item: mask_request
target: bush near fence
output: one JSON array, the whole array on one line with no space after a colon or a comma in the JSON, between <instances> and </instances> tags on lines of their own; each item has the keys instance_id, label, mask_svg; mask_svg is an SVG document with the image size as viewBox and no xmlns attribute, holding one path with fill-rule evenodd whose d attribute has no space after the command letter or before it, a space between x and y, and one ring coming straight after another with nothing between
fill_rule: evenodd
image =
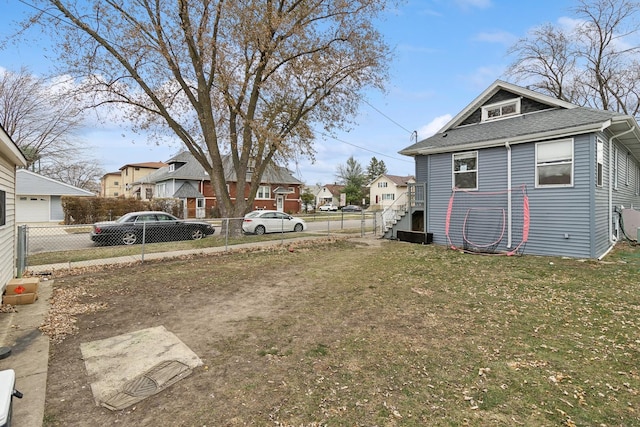
<instances>
[{"instance_id":1,"label":"bush near fence","mask_svg":"<svg viewBox=\"0 0 640 427\"><path fill-rule=\"evenodd\" d=\"M141 200L133 198L78 197L72 196L63 196L61 199L62 206L64 213L64 225L79 224L91 224L99 221L114 220L120 216L129 212L150 210L159 211L170 213L179 218L183 217L183 202L179 199L163 199Z\"/></svg>"}]
</instances>

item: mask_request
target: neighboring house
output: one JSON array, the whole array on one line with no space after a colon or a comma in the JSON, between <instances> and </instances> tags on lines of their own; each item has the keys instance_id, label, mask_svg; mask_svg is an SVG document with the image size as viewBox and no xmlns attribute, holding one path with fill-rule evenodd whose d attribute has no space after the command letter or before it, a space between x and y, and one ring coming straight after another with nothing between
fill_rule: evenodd
<instances>
[{"instance_id":1,"label":"neighboring house","mask_svg":"<svg viewBox=\"0 0 640 427\"><path fill-rule=\"evenodd\" d=\"M61 200L62 196L70 196L93 197L94 193L38 174L25 169L18 169L16 176L16 222L20 224L38 222L59 222L64 220L64 214Z\"/></svg>"},{"instance_id":2,"label":"neighboring house","mask_svg":"<svg viewBox=\"0 0 640 427\"><path fill-rule=\"evenodd\" d=\"M123 196L122 187L121 172L119 171L117 172L110 172L102 176L100 181L101 185L100 197L118 197Z\"/></svg>"},{"instance_id":3,"label":"neighboring house","mask_svg":"<svg viewBox=\"0 0 640 427\"><path fill-rule=\"evenodd\" d=\"M617 211L620 207L640 206L640 129L633 116L581 107L502 81L496 81L434 135L404 149L399 153L414 157L416 178L414 197L416 203L411 203L407 213L386 235L394 238L397 231L418 231L432 233L434 243L450 244L446 236L451 224L447 222L450 198L454 187L468 189L468 197L483 195L486 215L493 209L503 215L504 236L496 242L499 250L509 251L516 242L511 239L511 232L528 236L524 253L591 258L600 258L606 255L620 237ZM512 208L528 214L528 229L514 230L512 222L526 217L520 213L513 215ZM499 208L498 197L486 192L498 192L510 189L506 204ZM467 216L480 217L483 212L479 206L466 211ZM529 206L524 203L521 189L525 189ZM465 231L473 233L480 230L476 227Z\"/></svg>"},{"instance_id":4,"label":"neighboring house","mask_svg":"<svg viewBox=\"0 0 640 427\"><path fill-rule=\"evenodd\" d=\"M15 203L16 195L15 191L16 187L16 167L25 167L27 162L23 154L2 127L0 125L0 295L3 293L7 283L16 276L16 208Z\"/></svg>"},{"instance_id":5,"label":"neighboring house","mask_svg":"<svg viewBox=\"0 0 640 427\"><path fill-rule=\"evenodd\" d=\"M406 204L406 195L409 183L415 183L415 179L412 175L406 176L402 176L382 174L371 182L369 185L370 209L375 210L385 209L395 204Z\"/></svg>"},{"instance_id":6,"label":"neighboring house","mask_svg":"<svg viewBox=\"0 0 640 427\"><path fill-rule=\"evenodd\" d=\"M333 204L336 206L341 206L341 199L340 195L344 187L343 185L333 184L328 184L319 188L315 194L316 208L318 208L323 205L329 204Z\"/></svg>"},{"instance_id":7,"label":"neighboring house","mask_svg":"<svg viewBox=\"0 0 640 427\"><path fill-rule=\"evenodd\" d=\"M145 189L133 184L138 182L147 175L167 165L162 162L146 162L144 163L136 163L126 164L120 168L118 172L111 172L104 175L101 179L101 190L100 195L103 197L131 197L139 199L149 199L153 196L150 192L145 194Z\"/></svg>"},{"instance_id":8,"label":"neighboring house","mask_svg":"<svg viewBox=\"0 0 640 427\"><path fill-rule=\"evenodd\" d=\"M185 151L168 160L167 165L148 175L134 184L142 189L148 194L148 189L152 189L153 197L162 198L177 198L183 200L186 214L188 218L202 218L209 215L218 204L208 175L203 167L190 153ZM265 171L252 208L257 209L271 209L287 212L300 212L301 208L300 196L303 183L293 177L287 169L276 166L269 166ZM237 181L230 156L225 156L222 161L230 197L234 200L238 197ZM249 184L247 183L241 194L246 198L249 193Z\"/></svg>"},{"instance_id":9,"label":"neighboring house","mask_svg":"<svg viewBox=\"0 0 640 427\"><path fill-rule=\"evenodd\" d=\"M148 162L144 163L126 164L120 168L121 177L122 193L125 197L132 197L146 200L151 199L153 194L151 189L142 187L135 184L143 178L153 172L163 167L167 166L167 164L162 162Z\"/></svg>"}]
</instances>

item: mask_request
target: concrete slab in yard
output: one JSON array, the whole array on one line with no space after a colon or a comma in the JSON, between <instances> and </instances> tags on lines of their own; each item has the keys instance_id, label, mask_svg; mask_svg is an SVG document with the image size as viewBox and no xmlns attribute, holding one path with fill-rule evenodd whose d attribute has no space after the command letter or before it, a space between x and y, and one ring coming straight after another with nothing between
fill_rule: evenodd
<instances>
[{"instance_id":1,"label":"concrete slab in yard","mask_svg":"<svg viewBox=\"0 0 640 427\"><path fill-rule=\"evenodd\" d=\"M181 340L162 326L158 326L114 337L81 344L81 350L96 404L109 407L112 405L104 404L117 395L127 391L128 386L141 382L157 382L159 392L161 388L169 385L189 374L191 369L203 364L199 357L186 346ZM159 382L154 379L159 377L152 372L158 372L157 367L163 367L174 368L173 374L174 378ZM184 365L184 369L178 370L174 370L177 365ZM153 393L144 396L140 395L138 401Z\"/></svg>"}]
</instances>

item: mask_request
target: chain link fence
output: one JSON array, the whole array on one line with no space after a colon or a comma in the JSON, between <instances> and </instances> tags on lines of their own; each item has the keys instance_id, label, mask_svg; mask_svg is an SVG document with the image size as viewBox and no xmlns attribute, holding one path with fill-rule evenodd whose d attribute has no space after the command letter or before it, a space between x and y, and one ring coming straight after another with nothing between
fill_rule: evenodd
<instances>
[{"instance_id":1,"label":"chain link fence","mask_svg":"<svg viewBox=\"0 0 640 427\"><path fill-rule=\"evenodd\" d=\"M148 259L164 256L169 252L181 254L200 253L211 251L227 251L231 246L278 241L282 243L292 238L337 235L341 234L380 235L382 222L379 213L362 212L350 213L334 212L322 213L295 216L291 220L280 218L275 226L267 226L264 230L247 227L251 233L233 233L241 228L245 218L230 218L199 220L179 220L154 214L146 217L137 217L133 220L80 225L34 224L18 226L17 258L16 263L19 276L27 272L31 274L49 274L55 270L120 262L143 262ZM294 227L298 219L304 221L304 231L299 231L300 227Z\"/></svg>"}]
</instances>

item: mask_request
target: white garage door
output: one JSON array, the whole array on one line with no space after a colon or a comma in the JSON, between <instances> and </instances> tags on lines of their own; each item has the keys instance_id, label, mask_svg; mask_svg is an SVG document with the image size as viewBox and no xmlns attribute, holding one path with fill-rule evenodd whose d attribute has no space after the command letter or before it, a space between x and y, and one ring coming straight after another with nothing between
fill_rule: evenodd
<instances>
[{"instance_id":1,"label":"white garage door","mask_svg":"<svg viewBox=\"0 0 640 427\"><path fill-rule=\"evenodd\" d=\"M35 222L49 222L49 196L18 196L16 206L16 223Z\"/></svg>"}]
</instances>

